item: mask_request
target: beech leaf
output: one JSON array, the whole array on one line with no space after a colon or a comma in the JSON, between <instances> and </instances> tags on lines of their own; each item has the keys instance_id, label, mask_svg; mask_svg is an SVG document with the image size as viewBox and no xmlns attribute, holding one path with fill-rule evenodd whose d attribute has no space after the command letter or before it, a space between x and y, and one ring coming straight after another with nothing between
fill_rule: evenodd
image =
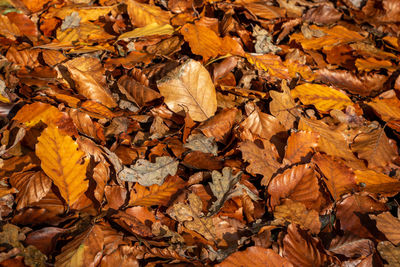
<instances>
[{"instance_id":1,"label":"beech leaf","mask_svg":"<svg viewBox=\"0 0 400 267\"><path fill-rule=\"evenodd\" d=\"M194 60L188 60L182 65L175 69L162 79L157 82L158 89L159 89L162 96L164 96L166 105L173 111L177 113L183 110L187 111L193 120L198 121L204 121L215 114L217 107L216 92L209 73L202 65L202 64Z\"/></svg>"}]
</instances>

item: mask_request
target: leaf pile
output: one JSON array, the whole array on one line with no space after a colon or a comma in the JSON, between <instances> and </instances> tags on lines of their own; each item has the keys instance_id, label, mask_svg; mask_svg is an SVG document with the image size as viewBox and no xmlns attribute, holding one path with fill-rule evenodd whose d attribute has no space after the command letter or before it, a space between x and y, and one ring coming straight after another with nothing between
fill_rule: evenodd
<instances>
[{"instance_id":1,"label":"leaf pile","mask_svg":"<svg viewBox=\"0 0 400 267\"><path fill-rule=\"evenodd\" d=\"M400 251L400 159L399 155L400 135L400 3L396 0L321 0L150 1L144 0L4 0L0 6L0 219L0 266L7 266L278 266L398 266Z\"/></svg>"}]
</instances>

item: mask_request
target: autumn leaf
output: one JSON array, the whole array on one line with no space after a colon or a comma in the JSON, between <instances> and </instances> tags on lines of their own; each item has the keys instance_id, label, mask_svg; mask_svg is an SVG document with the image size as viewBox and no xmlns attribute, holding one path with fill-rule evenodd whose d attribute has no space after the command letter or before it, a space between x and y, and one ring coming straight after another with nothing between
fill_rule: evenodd
<instances>
[{"instance_id":1,"label":"autumn leaf","mask_svg":"<svg viewBox=\"0 0 400 267\"><path fill-rule=\"evenodd\" d=\"M397 194L400 188L400 182L398 179L392 178L382 173L377 172L372 170L354 170L356 182L366 191L373 193L386 194L390 196L393 194Z\"/></svg>"},{"instance_id":2,"label":"autumn leaf","mask_svg":"<svg viewBox=\"0 0 400 267\"><path fill-rule=\"evenodd\" d=\"M232 190L234 185L238 182L241 176L241 172L233 175L231 168L225 167L222 171L222 173L215 171L212 172L212 182L209 184L212 192L217 199L213 202L210 208L210 215L215 213L222 207L224 203L228 198L229 194Z\"/></svg>"},{"instance_id":3,"label":"autumn leaf","mask_svg":"<svg viewBox=\"0 0 400 267\"><path fill-rule=\"evenodd\" d=\"M56 122L62 115L60 111L55 107L45 103L40 102L36 102L31 104L23 106L16 115L13 119L19 122L24 124L29 127L36 125L37 123L41 121L49 125Z\"/></svg>"},{"instance_id":4,"label":"autumn leaf","mask_svg":"<svg viewBox=\"0 0 400 267\"><path fill-rule=\"evenodd\" d=\"M129 32L126 32L122 34L118 37L118 40L130 39L135 38L148 36L161 35L172 35L174 31L174 29L171 25L167 24L163 25L162 26L156 23L152 23L140 28L137 28Z\"/></svg>"},{"instance_id":5,"label":"autumn leaf","mask_svg":"<svg viewBox=\"0 0 400 267\"><path fill-rule=\"evenodd\" d=\"M184 181L177 176L171 176L166 178L166 179L162 185L155 184L148 187L143 186L138 183L134 186L132 192L131 190L129 205L132 206L145 206L162 205L166 205L170 201L172 196L185 185Z\"/></svg>"},{"instance_id":6,"label":"autumn leaf","mask_svg":"<svg viewBox=\"0 0 400 267\"><path fill-rule=\"evenodd\" d=\"M283 219L292 223L300 225L301 228L305 230L310 230L310 232L314 234L318 234L320 230L321 226L319 219L319 215L317 211L313 210L308 210L305 205L299 202L295 202L289 199L283 201L281 205L275 207L274 213L274 217L279 219Z\"/></svg>"},{"instance_id":7,"label":"autumn leaf","mask_svg":"<svg viewBox=\"0 0 400 267\"><path fill-rule=\"evenodd\" d=\"M322 172L326 178L326 184L330 192L334 199L339 199L342 194L352 190L356 188L355 175L353 171L342 162L336 160L332 157L318 153L314 155L313 160Z\"/></svg>"},{"instance_id":8,"label":"autumn leaf","mask_svg":"<svg viewBox=\"0 0 400 267\"><path fill-rule=\"evenodd\" d=\"M217 156L218 147L214 139L214 137L207 137L201 134L193 134L193 135L188 136L187 143L183 146L190 149L194 151L199 151L205 153L210 153L214 155L215 156Z\"/></svg>"},{"instance_id":9,"label":"autumn leaf","mask_svg":"<svg viewBox=\"0 0 400 267\"><path fill-rule=\"evenodd\" d=\"M378 246L377 244L377 249L382 256L383 258L388 264L390 267L390 265L395 266L400 264L400 259L399 261L400 255L400 248L395 246L388 241L382 241L384 242L379 242Z\"/></svg>"},{"instance_id":10,"label":"autumn leaf","mask_svg":"<svg viewBox=\"0 0 400 267\"><path fill-rule=\"evenodd\" d=\"M397 218L391 215L390 212L385 212L378 215L369 215L370 218L376 221L377 225L377 227L381 232L385 234L389 241L391 241L394 245L398 245L400 242L400 220Z\"/></svg>"},{"instance_id":11,"label":"autumn leaf","mask_svg":"<svg viewBox=\"0 0 400 267\"><path fill-rule=\"evenodd\" d=\"M176 174L179 162L175 161L172 157L164 156L162 157L157 157L154 164L146 160L142 159L137 160L136 163L129 168L124 168L119 174L119 178L124 181L137 182L143 186L150 186L155 184L159 185L163 184L165 178L169 175L174 175Z\"/></svg>"},{"instance_id":12,"label":"autumn leaf","mask_svg":"<svg viewBox=\"0 0 400 267\"><path fill-rule=\"evenodd\" d=\"M308 154L314 150L312 149L318 146L318 142L319 136L317 133L311 132L300 131L298 132L293 132L288 139L286 148L285 159L289 160L292 163L300 162L304 156L305 157Z\"/></svg>"},{"instance_id":13,"label":"autumn leaf","mask_svg":"<svg viewBox=\"0 0 400 267\"><path fill-rule=\"evenodd\" d=\"M165 102L170 109L176 113L186 109L193 120L198 121L203 121L214 115L217 108L217 105L215 89L209 74L207 70L198 62L193 60L189 60L182 65L157 82L158 89L160 90L161 95L165 97Z\"/></svg>"},{"instance_id":14,"label":"autumn leaf","mask_svg":"<svg viewBox=\"0 0 400 267\"><path fill-rule=\"evenodd\" d=\"M130 18L133 25L137 27L143 27L153 23L156 23L160 25L169 24L170 15L169 12L164 11L160 8L154 5L145 4L143 3L137 2L133 0L129 0L127 3L127 10Z\"/></svg>"},{"instance_id":15,"label":"autumn leaf","mask_svg":"<svg viewBox=\"0 0 400 267\"><path fill-rule=\"evenodd\" d=\"M334 109L342 110L348 106L352 106L353 104L349 97L339 91L327 86L316 84L306 83L295 87L291 92L292 98L299 98L303 104L310 105L314 105L319 111L324 112Z\"/></svg>"},{"instance_id":16,"label":"autumn leaf","mask_svg":"<svg viewBox=\"0 0 400 267\"><path fill-rule=\"evenodd\" d=\"M84 153L78 149L77 143L70 137L61 133L59 129L53 125L49 125L41 134L36 145L36 154L41 161L41 166L44 172L49 176L60 191L61 195L68 204L71 205L87 190L89 182L86 178L86 170L89 162L86 158Z\"/></svg>"}]
</instances>

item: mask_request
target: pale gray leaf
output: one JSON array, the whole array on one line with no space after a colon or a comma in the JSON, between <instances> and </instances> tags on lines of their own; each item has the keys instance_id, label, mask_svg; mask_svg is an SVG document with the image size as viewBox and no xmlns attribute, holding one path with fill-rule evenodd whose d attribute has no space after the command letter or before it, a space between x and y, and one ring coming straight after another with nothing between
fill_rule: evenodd
<instances>
[{"instance_id":1,"label":"pale gray leaf","mask_svg":"<svg viewBox=\"0 0 400 267\"><path fill-rule=\"evenodd\" d=\"M70 15L66 17L65 18L61 26L61 30L63 31L67 30L66 29L79 27L81 19L78 12L74 11L76 12L72 12L71 15Z\"/></svg>"},{"instance_id":2,"label":"pale gray leaf","mask_svg":"<svg viewBox=\"0 0 400 267\"><path fill-rule=\"evenodd\" d=\"M230 167L226 167L222 169L222 174L217 171L212 171L212 183L209 183L211 189L214 195L217 199L210 208L209 216L216 213L222 207L224 203L229 197L230 193L234 186L239 180L242 174L241 171L234 176Z\"/></svg>"},{"instance_id":3,"label":"pale gray leaf","mask_svg":"<svg viewBox=\"0 0 400 267\"><path fill-rule=\"evenodd\" d=\"M184 146L185 147L190 149L194 151L199 151L205 153L210 153L214 155L214 156L218 156L217 155L218 148L214 137L207 137L201 134L193 134L188 137L187 142Z\"/></svg>"},{"instance_id":4,"label":"pale gray leaf","mask_svg":"<svg viewBox=\"0 0 400 267\"><path fill-rule=\"evenodd\" d=\"M142 159L137 160L135 164L130 166L130 168L126 167L118 174L120 179L126 181L133 182L137 182L144 186L150 186L154 184L162 185L165 178L169 175L174 175L176 174L179 162L168 156L164 156L156 158L156 162L152 163L146 160Z\"/></svg>"}]
</instances>

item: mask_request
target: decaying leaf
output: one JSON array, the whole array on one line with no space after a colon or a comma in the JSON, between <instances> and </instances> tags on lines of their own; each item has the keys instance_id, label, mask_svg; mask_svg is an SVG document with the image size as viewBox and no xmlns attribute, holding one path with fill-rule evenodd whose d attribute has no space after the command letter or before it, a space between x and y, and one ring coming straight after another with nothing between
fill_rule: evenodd
<instances>
[{"instance_id":1,"label":"decaying leaf","mask_svg":"<svg viewBox=\"0 0 400 267\"><path fill-rule=\"evenodd\" d=\"M385 212L378 215L369 215L371 219L376 220L377 226L378 229L385 234L385 235L388 239L390 241L395 245L397 246L400 242L400 220L391 215L390 212Z\"/></svg>"},{"instance_id":2,"label":"decaying leaf","mask_svg":"<svg viewBox=\"0 0 400 267\"><path fill-rule=\"evenodd\" d=\"M217 105L215 89L209 74L207 70L198 62L193 60L189 60L156 83L162 96L164 96L165 102L170 109L175 112L179 112L183 110L187 111L193 120L198 121L203 121L214 115L217 108Z\"/></svg>"},{"instance_id":3,"label":"decaying leaf","mask_svg":"<svg viewBox=\"0 0 400 267\"><path fill-rule=\"evenodd\" d=\"M201 212L202 208L202 203L200 198L196 194L192 193L188 195L188 204L178 203L174 204L168 214L173 218L182 223L189 229L193 230L202 235L209 240L216 240L216 236L215 229L213 221L211 217L207 217Z\"/></svg>"},{"instance_id":4,"label":"decaying leaf","mask_svg":"<svg viewBox=\"0 0 400 267\"><path fill-rule=\"evenodd\" d=\"M205 153L210 153L216 156L217 154L218 148L216 143L214 139L214 137L207 137L201 134L195 134L189 136L185 145L184 143L184 147L188 148L194 151L199 151Z\"/></svg>"},{"instance_id":5,"label":"decaying leaf","mask_svg":"<svg viewBox=\"0 0 400 267\"><path fill-rule=\"evenodd\" d=\"M234 185L238 182L241 176L241 172L233 175L231 168L226 167L222 170L222 174L217 171L212 171L212 183L209 184L212 192L217 199L213 202L210 208L210 214L214 214L222 207L224 203L228 198L229 194L232 190Z\"/></svg>"},{"instance_id":6,"label":"decaying leaf","mask_svg":"<svg viewBox=\"0 0 400 267\"><path fill-rule=\"evenodd\" d=\"M179 162L170 157L166 156L156 157L155 163L152 163L146 160L142 159L137 160L136 163L129 168L125 167L119 174L119 179L124 181L137 182L143 186L150 186L155 184L159 185L163 184L165 178L169 175L174 175L176 174Z\"/></svg>"}]
</instances>

